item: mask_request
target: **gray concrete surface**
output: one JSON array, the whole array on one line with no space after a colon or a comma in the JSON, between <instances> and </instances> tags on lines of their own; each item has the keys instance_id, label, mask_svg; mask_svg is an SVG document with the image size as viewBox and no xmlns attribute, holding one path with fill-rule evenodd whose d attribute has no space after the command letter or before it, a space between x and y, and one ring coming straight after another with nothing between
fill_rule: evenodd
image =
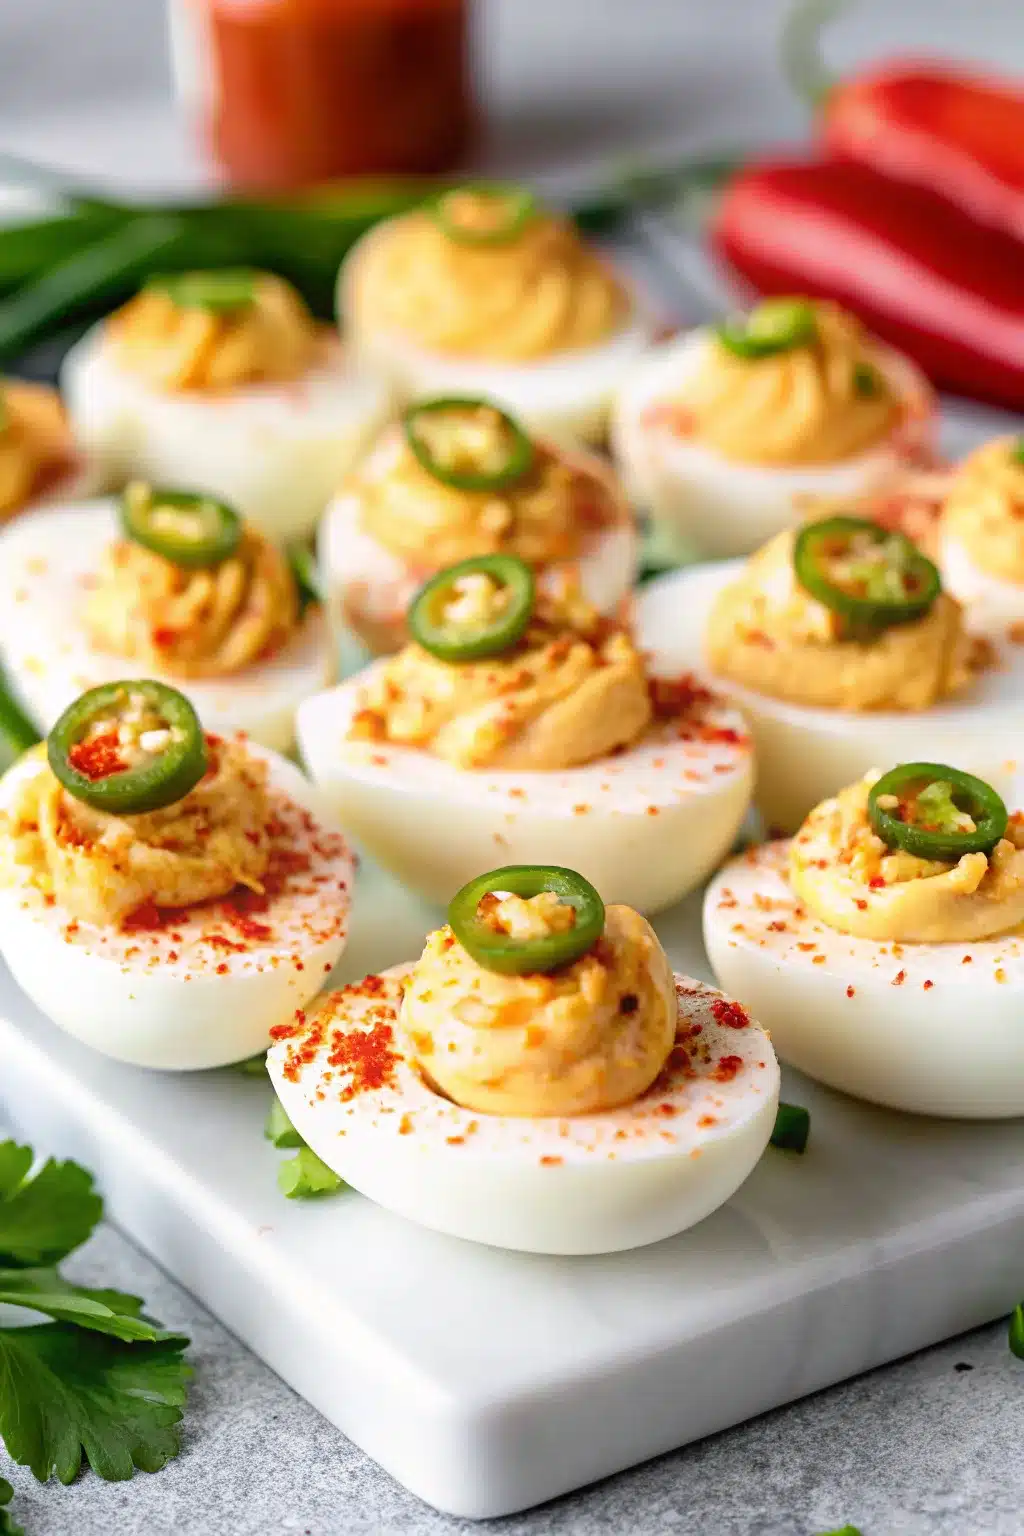
<instances>
[{"instance_id":1,"label":"gray concrete surface","mask_svg":"<svg viewBox=\"0 0 1024 1536\"><path fill-rule=\"evenodd\" d=\"M0 1466L17 1487L16 1511L31 1536L343 1536L467 1536L474 1531L503 1536L654 1536L809 1536L853 1521L866 1536L1020 1536L1024 1503L1024 1366L1008 1353L1004 1324L978 1331L525 1514L480 1525L439 1515L399 1487L115 1232L103 1230L74 1265L83 1282L115 1284L145 1296L151 1312L192 1336L195 1375L180 1458L157 1475L138 1474L129 1484L108 1485L88 1473L72 1488L37 1485L26 1471Z\"/></svg>"}]
</instances>

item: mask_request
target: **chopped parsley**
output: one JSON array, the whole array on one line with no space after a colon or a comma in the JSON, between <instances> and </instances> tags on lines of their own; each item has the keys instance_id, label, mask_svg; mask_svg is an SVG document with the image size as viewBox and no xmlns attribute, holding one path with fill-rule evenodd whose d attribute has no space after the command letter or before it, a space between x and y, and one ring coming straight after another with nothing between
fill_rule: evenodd
<instances>
[{"instance_id":1,"label":"chopped parsley","mask_svg":"<svg viewBox=\"0 0 1024 1536\"><path fill-rule=\"evenodd\" d=\"M66 1484L78 1476L84 1456L97 1475L109 1480L129 1479L136 1468L155 1472L179 1452L178 1430L191 1371L181 1358L189 1341L143 1314L141 1299L119 1291L78 1286L65 1279L56 1266L90 1236L103 1212L90 1175L76 1163L49 1160L33 1175L33 1149L8 1141L0 1143L0 1303L36 1313L49 1320L24 1326L0 1327L0 1437L12 1459L44 1482L55 1473ZM0 1536L18 1536L3 1506L10 1501L9 1485L0 1483Z\"/></svg>"},{"instance_id":2,"label":"chopped parsley","mask_svg":"<svg viewBox=\"0 0 1024 1536\"><path fill-rule=\"evenodd\" d=\"M14 1490L10 1483L0 1476L0 1536L25 1536L24 1528L14 1522L6 1507L14 1496Z\"/></svg>"},{"instance_id":3,"label":"chopped parsley","mask_svg":"<svg viewBox=\"0 0 1024 1536\"><path fill-rule=\"evenodd\" d=\"M1008 1339L1011 1352L1020 1359L1024 1360L1024 1301L1015 1307L1010 1319Z\"/></svg>"},{"instance_id":4,"label":"chopped parsley","mask_svg":"<svg viewBox=\"0 0 1024 1536\"><path fill-rule=\"evenodd\" d=\"M305 1142L292 1124L279 1099L275 1096L272 1102L264 1128L264 1136L276 1147L280 1149L286 1148L293 1149L301 1148Z\"/></svg>"},{"instance_id":5,"label":"chopped parsley","mask_svg":"<svg viewBox=\"0 0 1024 1536\"><path fill-rule=\"evenodd\" d=\"M810 1114L806 1108L780 1101L774 1128L770 1137L770 1144L776 1148L802 1154L806 1149L810 1132Z\"/></svg>"},{"instance_id":6,"label":"chopped parsley","mask_svg":"<svg viewBox=\"0 0 1024 1536\"><path fill-rule=\"evenodd\" d=\"M278 1187L287 1198L306 1198L335 1193L343 1187L343 1180L335 1173L306 1145L302 1145L295 1156L284 1161L278 1169Z\"/></svg>"}]
</instances>

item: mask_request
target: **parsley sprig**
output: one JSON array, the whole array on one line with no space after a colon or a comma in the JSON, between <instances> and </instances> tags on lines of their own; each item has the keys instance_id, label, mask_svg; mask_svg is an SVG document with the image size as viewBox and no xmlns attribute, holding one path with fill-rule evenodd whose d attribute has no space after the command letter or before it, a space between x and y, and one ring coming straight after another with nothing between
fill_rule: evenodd
<instances>
[{"instance_id":1,"label":"parsley sprig","mask_svg":"<svg viewBox=\"0 0 1024 1536\"><path fill-rule=\"evenodd\" d=\"M0 1328L0 1437L12 1459L44 1482L54 1474L68 1484L79 1474L84 1456L97 1474L110 1481L130 1478L136 1469L155 1471L179 1453L178 1433L190 1372L182 1357L189 1341L144 1314L140 1298L115 1290L78 1286L65 1279L56 1266L90 1236L102 1214L102 1201L94 1190L91 1176L76 1163L49 1160L33 1174L33 1150L10 1141L0 1143L0 1303L39 1313L49 1321ZM5 1507L12 1495L9 1484L0 1481L0 1536L19 1536Z\"/></svg>"},{"instance_id":2,"label":"parsley sprig","mask_svg":"<svg viewBox=\"0 0 1024 1536\"><path fill-rule=\"evenodd\" d=\"M25 1536L24 1528L14 1522L12 1516L5 1506L9 1504L14 1495L14 1491L10 1483L0 1476L0 1536Z\"/></svg>"}]
</instances>

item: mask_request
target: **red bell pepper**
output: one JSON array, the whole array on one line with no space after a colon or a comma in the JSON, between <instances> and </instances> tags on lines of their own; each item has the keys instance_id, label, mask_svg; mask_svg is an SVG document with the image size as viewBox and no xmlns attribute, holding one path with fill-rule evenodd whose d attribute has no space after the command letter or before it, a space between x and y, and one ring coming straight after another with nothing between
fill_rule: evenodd
<instances>
[{"instance_id":1,"label":"red bell pepper","mask_svg":"<svg viewBox=\"0 0 1024 1536\"><path fill-rule=\"evenodd\" d=\"M855 161L896 179L943 194L976 219L1024 238L1024 87L1013 82L935 62L895 60L836 84L825 94L821 135L828 156Z\"/></svg>"},{"instance_id":2,"label":"red bell pepper","mask_svg":"<svg viewBox=\"0 0 1024 1536\"><path fill-rule=\"evenodd\" d=\"M981 399L1024 410L1024 245L1004 232L980 226L947 201L927 189L897 183L860 163L789 160L766 161L746 167L728 184L711 226L712 245L725 262L759 293L831 297L862 317L871 330L914 359L936 384Z\"/></svg>"}]
</instances>

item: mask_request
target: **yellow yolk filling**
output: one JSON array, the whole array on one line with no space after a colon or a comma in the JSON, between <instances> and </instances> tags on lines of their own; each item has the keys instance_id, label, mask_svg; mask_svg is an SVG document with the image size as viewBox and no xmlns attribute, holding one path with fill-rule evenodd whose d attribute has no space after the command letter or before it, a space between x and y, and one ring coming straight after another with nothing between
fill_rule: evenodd
<instances>
[{"instance_id":1,"label":"yellow yolk filling","mask_svg":"<svg viewBox=\"0 0 1024 1536\"><path fill-rule=\"evenodd\" d=\"M789 882L810 913L837 931L883 942L971 942L1005 933L1024 922L1024 817L1012 816L1005 836L990 853L966 853L957 860L924 860L902 850L891 850L875 833L868 818L868 795L874 778L864 779L842 790L839 795L816 806L790 844Z\"/></svg>"},{"instance_id":2,"label":"yellow yolk filling","mask_svg":"<svg viewBox=\"0 0 1024 1536\"><path fill-rule=\"evenodd\" d=\"M649 1088L665 1064L674 1041L677 1009L673 975L662 947L649 923L630 907L608 906L604 935L590 951L570 965L548 974L505 975L483 969L461 946L447 926L432 933L405 989L401 1023L418 1063L432 1084L460 1105L486 1113L536 1117L594 1113L633 1101ZM525 939L559 931L572 922L572 912L546 893L527 900L509 895L494 905L490 918L500 930Z\"/></svg>"},{"instance_id":3,"label":"yellow yolk filling","mask_svg":"<svg viewBox=\"0 0 1024 1536\"><path fill-rule=\"evenodd\" d=\"M412 643L381 667L363 692L352 733L356 737L424 748L461 768L506 768L556 770L592 761L638 740L652 720L652 704L642 658L626 632L613 626L577 595L541 596L523 640L505 654L478 661L448 664Z\"/></svg>"}]
</instances>

